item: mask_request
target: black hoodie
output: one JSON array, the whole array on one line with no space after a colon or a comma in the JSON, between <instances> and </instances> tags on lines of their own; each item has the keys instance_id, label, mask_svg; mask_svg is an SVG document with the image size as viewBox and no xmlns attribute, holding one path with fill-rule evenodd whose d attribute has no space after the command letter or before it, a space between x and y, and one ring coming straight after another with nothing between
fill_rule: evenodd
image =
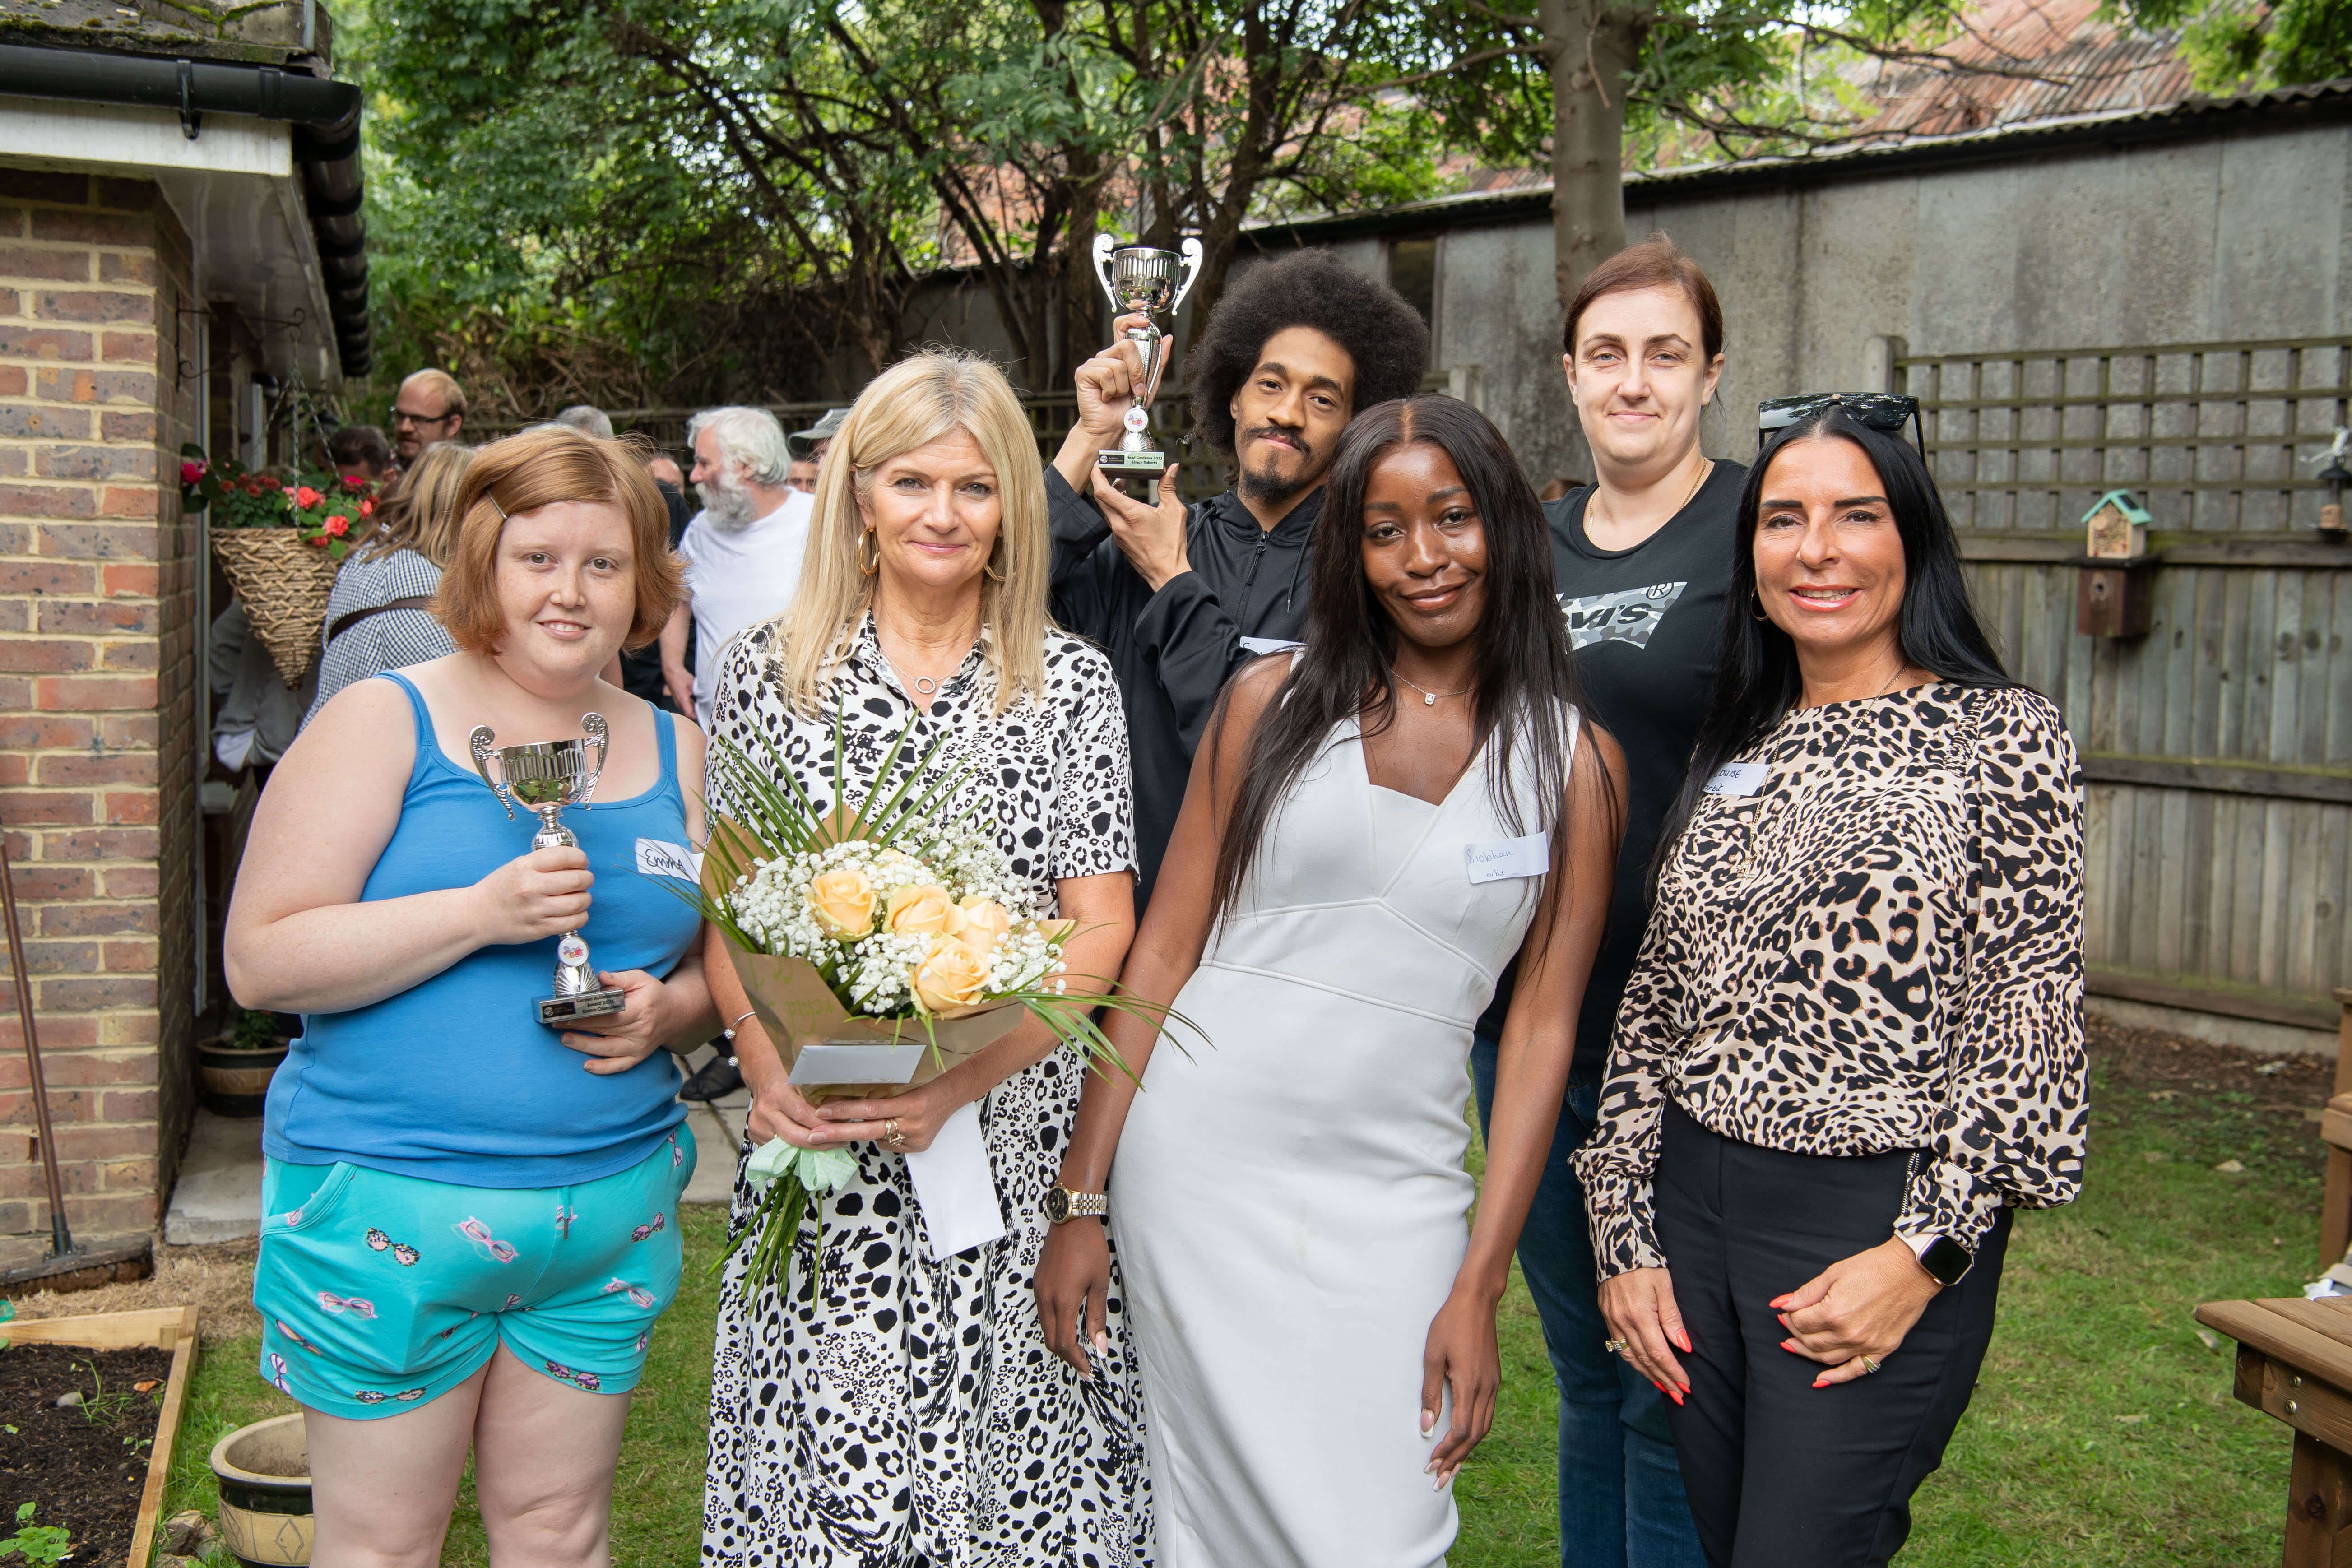
<instances>
[{"instance_id":1,"label":"black hoodie","mask_svg":"<svg viewBox=\"0 0 2352 1568\"><path fill-rule=\"evenodd\" d=\"M1307 542L1322 500L1320 488L1300 500L1273 531L1264 530L1232 490L1190 507L1186 525L1190 569L1155 593L1125 557L1098 507L1076 493L1057 470L1048 467L1045 475L1053 542L1052 608L1059 625L1100 645L1110 657L1123 696L1132 758L1139 879L1137 910L1146 906L1183 798L1192 757L1226 679L1255 655L1276 650L1244 642L1294 644L1303 637L1309 590L1304 575Z\"/></svg>"}]
</instances>

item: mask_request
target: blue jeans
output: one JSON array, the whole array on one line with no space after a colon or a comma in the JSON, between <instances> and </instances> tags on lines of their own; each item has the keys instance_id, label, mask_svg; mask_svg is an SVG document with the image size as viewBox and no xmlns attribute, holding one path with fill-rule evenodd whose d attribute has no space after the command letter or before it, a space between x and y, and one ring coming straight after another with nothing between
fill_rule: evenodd
<instances>
[{"instance_id":1,"label":"blue jeans","mask_svg":"<svg viewBox=\"0 0 2352 1568\"><path fill-rule=\"evenodd\" d=\"M1622 1360L1602 1348L1610 1334L1597 1303L1597 1284L1582 1192L1567 1157L1590 1136L1597 1118L1601 1079L1582 1073L1571 1079L1542 1177L1519 1241L1517 1257L1538 1313L1559 1391L1558 1443L1559 1523L1563 1568L1706 1568L1684 1489L1663 1394ZM1481 1127L1491 1121L1498 1043L1480 1036L1473 1041L1472 1064Z\"/></svg>"}]
</instances>

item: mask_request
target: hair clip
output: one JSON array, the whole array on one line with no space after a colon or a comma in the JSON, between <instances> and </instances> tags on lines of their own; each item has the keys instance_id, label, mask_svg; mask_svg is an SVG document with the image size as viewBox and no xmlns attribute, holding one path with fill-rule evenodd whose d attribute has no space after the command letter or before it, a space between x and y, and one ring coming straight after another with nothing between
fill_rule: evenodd
<instances>
[{"instance_id":1,"label":"hair clip","mask_svg":"<svg viewBox=\"0 0 2352 1568\"><path fill-rule=\"evenodd\" d=\"M509 520L509 514L497 500L495 495L486 490L483 498L489 503L503 523Z\"/></svg>"}]
</instances>

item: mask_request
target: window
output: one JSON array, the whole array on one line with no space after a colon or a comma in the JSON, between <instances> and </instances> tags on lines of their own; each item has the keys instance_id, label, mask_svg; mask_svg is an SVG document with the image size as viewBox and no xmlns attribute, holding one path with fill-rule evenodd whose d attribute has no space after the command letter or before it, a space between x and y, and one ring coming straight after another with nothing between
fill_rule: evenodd
<instances>
[{"instance_id":1,"label":"window","mask_svg":"<svg viewBox=\"0 0 2352 1568\"><path fill-rule=\"evenodd\" d=\"M1434 236L1394 240L1390 244L1388 253L1388 281L1420 314L1434 331L1438 239Z\"/></svg>"}]
</instances>

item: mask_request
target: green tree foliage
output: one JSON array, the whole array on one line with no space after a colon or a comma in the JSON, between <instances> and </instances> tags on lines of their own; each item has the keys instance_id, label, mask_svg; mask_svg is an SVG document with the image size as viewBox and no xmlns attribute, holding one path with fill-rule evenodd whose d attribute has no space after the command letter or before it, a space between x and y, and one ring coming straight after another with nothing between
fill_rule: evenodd
<instances>
[{"instance_id":1,"label":"green tree foliage","mask_svg":"<svg viewBox=\"0 0 2352 1568\"><path fill-rule=\"evenodd\" d=\"M1431 122L1411 99L1383 93L1390 34L1369 5L1330 7L1314 0L404 0L363 19L362 68L375 99L377 214L387 369L436 360L518 412L590 396L609 403L810 395L857 379L914 341L969 335L932 277L943 267L965 268L985 287L1020 380L1057 385L1104 331L1087 252L1098 228L1165 241L1197 232L1210 247L1199 297L1214 300L1244 221L1265 214L1406 200L1439 188Z\"/></svg>"},{"instance_id":2,"label":"green tree foliage","mask_svg":"<svg viewBox=\"0 0 2352 1568\"><path fill-rule=\"evenodd\" d=\"M2142 26L2179 31L2200 90L2217 93L2310 83L2352 76L2352 5L2334 0L2122 0L2121 16Z\"/></svg>"}]
</instances>

